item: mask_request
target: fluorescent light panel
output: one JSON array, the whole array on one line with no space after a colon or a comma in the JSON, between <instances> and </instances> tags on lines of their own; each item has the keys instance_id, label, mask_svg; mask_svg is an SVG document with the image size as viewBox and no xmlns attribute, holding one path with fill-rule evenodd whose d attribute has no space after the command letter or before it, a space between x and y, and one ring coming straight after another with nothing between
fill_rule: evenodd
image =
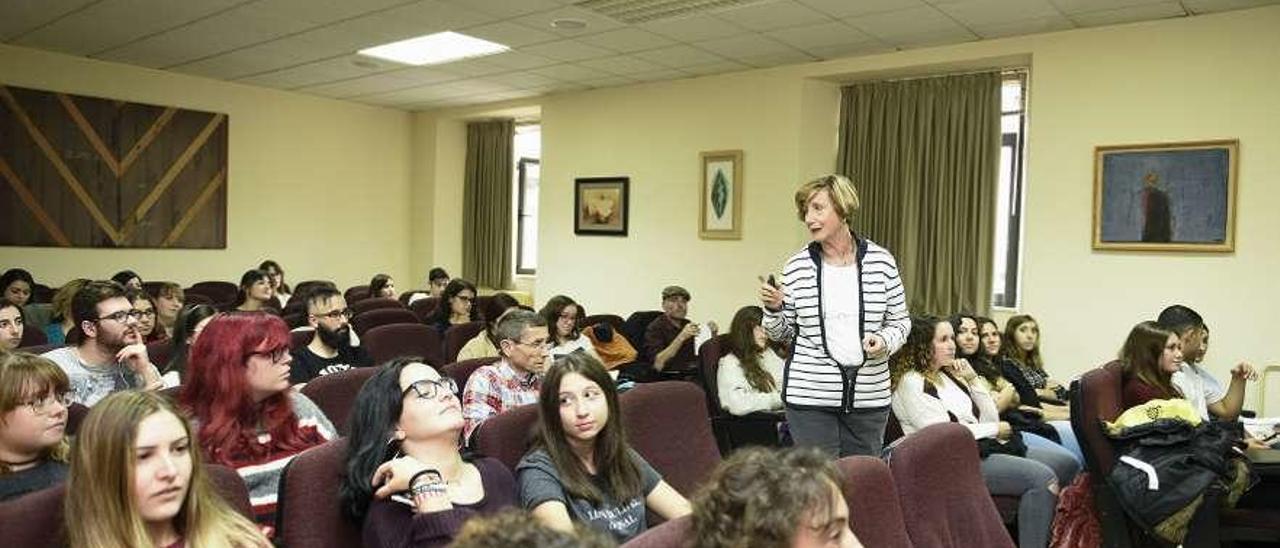
<instances>
[{"instance_id":1,"label":"fluorescent light panel","mask_svg":"<svg viewBox=\"0 0 1280 548\"><path fill-rule=\"evenodd\" d=\"M462 59L490 55L508 51L508 46L449 31L416 37L360 50L359 54L411 65L431 65L447 63Z\"/></svg>"}]
</instances>

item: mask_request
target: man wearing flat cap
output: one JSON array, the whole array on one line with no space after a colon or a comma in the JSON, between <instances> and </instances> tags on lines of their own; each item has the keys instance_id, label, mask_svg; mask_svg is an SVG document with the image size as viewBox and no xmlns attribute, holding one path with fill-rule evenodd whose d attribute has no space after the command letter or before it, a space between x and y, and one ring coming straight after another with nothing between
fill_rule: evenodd
<instances>
[{"instance_id":1,"label":"man wearing flat cap","mask_svg":"<svg viewBox=\"0 0 1280 548\"><path fill-rule=\"evenodd\" d=\"M646 328L644 339L645 354L652 357L654 370L660 372L666 370L682 370L696 367L696 350L693 342L702 327L686 318L690 293L682 287L673 285L664 288L661 295L663 314L654 319ZM719 332L714 322L707 322L713 337Z\"/></svg>"}]
</instances>

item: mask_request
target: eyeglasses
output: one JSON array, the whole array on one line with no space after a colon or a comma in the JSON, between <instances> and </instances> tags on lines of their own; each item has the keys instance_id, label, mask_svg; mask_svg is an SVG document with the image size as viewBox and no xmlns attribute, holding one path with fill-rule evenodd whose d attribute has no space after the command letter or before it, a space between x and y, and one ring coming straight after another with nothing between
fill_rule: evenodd
<instances>
[{"instance_id":1,"label":"eyeglasses","mask_svg":"<svg viewBox=\"0 0 1280 548\"><path fill-rule=\"evenodd\" d=\"M126 323L127 319L131 319L135 321L141 320L144 316L144 312L137 310L123 310L97 318L93 321L111 320L120 323Z\"/></svg>"},{"instance_id":2,"label":"eyeglasses","mask_svg":"<svg viewBox=\"0 0 1280 548\"><path fill-rule=\"evenodd\" d=\"M32 413L37 416L46 416L52 414L51 406L55 403L61 404L63 408L69 407L71 401L68 393L50 393L41 398L19 404L19 406L25 406L29 407Z\"/></svg>"},{"instance_id":3,"label":"eyeglasses","mask_svg":"<svg viewBox=\"0 0 1280 548\"><path fill-rule=\"evenodd\" d=\"M349 319L353 317L354 313L353 309L349 308L344 308L346 309L335 310L322 314L311 314L311 317L319 319L324 318L332 320Z\"/></svg>"},{"instance_id":4,"label":"eyeglasses","mask_svg":"<svg viewBox=\"0 0 1280 548\"><path fill-rule=\"evenodd\" d=\"M515 341L517 345L527 346L532 348L545 350L551 347L550 339L542 339L538 340L529 342L519 341Z\"/></svg>"},{"instance_id":5,"label":"eyeglasses","mask_svg":"<svg viewBox=\"0 0 1280 548\"><path fill-rule=\"evenodd\" d=\"M419 399L434 399L440 396L442 389L446 394L456 395L458 391L458 387L455 381L449 377L445 377L438 380L426 379L420 380L413 383L402 392L402 397L408 396L413 391Z\"/></svg>"},{"instance_id":6,"label":"eyeglasses","mask_svg":"<svg viewBox=\"0 0 1280 548\"><path fill-rule=\"evenodd\" d=\"M157 315L154 309L151 310L147 310L139 311L135 310L138 314L139 319L144 319L153 318Z\"/></svg>"},{"instance_id":7,"label":"eyeglasses","mask_svg":"<svg viewBox=\"0 0 1280 548\"><path fill-rule=\"evenodd\" d=\"M260 356L268 358L274 363L281 363L289 353L289 347L285 346L277 349L268 351L252 352L250 356Z\"/></svg>"}]
</instances>

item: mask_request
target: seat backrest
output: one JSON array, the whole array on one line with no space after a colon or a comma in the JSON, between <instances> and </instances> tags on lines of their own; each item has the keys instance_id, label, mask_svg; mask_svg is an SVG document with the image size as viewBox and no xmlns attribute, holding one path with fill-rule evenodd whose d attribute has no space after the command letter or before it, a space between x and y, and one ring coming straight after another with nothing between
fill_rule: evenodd
<instances>
[{"instance_id":1,"label":"seat backrest","mask_svg":"<svg viewBox=\"0 0 1280 548\"><path fill-rule=\"evenodd\" d=\"M472 304L472 311L479 311L480 317L487 320L489 318L484 318L484 314L490 309L494 295L477 295ZM477 317L473 313L473 318Z\"/></svg>"},{"instance_id":2,"label":"seat backrest","mask_svg":"<svg viewBox=\"0 0 1280 548\"><path fill-rule=\"evenodd\" d=\"M346 436L349 431L348 419L357 394L364 383L378 371L378 367L358 367L318 377L304 384L301 392L315 403L334 425L340 436Z\"/></svg>"},{"instance_id":3,"label":"seat backrest","mask_svg":"<svg viewBox=\"0 0 1280 548\"><path fill-rule=\"evenodd\" d=\"M83 421L89 411L89 407L77 402L72 402L68 407L68 412L67 423L65 427L65 432L67 436L74 436L78 431L79 426Z\"/></svg>"},{"instance_id":4,"label":"seat backrest","mask_svg":"<svg viewBox=\"0 0 1280 548\"><path fill-rule=\"evenodd\" d=\"M956 546L1013 547L1013 542L1004 526L979 469L980 463L976 442L968 429L958 424L949 422L928 426L906 437L893 450L890 465L903 516L911 543L916 546Z\"/></svg>"},{"instance_id":5,"label":"seat backrest","mask_svg":"<svg viewBox=\"0 0 1280 548\"><path fill-rule=\"evenodd\" d=\"M23 334L19 343L19 347L39 346L48 344L48 338L44 330L37 328L34 325L23 329Z\"/></svg>"},{"instance_id":6,"label":"seat backrest","mask_svg":"<svg viewBox=\"0 0 1280 548\"><path fill-rule=\"evenodd\" d=\"M720 453L712 431L704 393L696 384L682 381L664 381L637 385L620 396L621 412L630 445L646 459L673 488L688 497L707 479L720 460Z\"/></svg>"},{"instance_id":7,"label":"seat backrest","mask_svg":"<svg viewBox=\"0 0 1280 548\"><path fill-rule=\"evenodd\" d=\"M497 362L501 358L495 357L488 357L486 358L470 359L444 365L439 371L444 375L453 378L461 392L465 389L467 381L472 373L480 367Z\"/></svg>"},{"instance_id":8,"label":"seat backrest","mask_svg":"<svg viewBox=\"0 0 1280 548\"><path fill-rule=\"evenodd\" d=\"M459 352L464 345L485 329L485 323L480 321L474 321L463 324L454 325L448 328L443 337L443 351L442 358L446 363L455 361Z\"/></svg>"},{"instance_id":9,"label":"seat backrest","mask_svg":"<svg viewBox=\"0 0 1280 548\"><path fill-rule=\"evenodd\" d=\"M419 323L385 325L372 328L362 338L362 344L368 352L374 364L381 364L394 358L405 356L424 358L430 365L438 368L448 362L442 358L443 350L439 334L435 329Z\"/></svg>"},{"instance_id":10,"label":"seat backrest","mask_svg":"<svg viewBox=\"0 0 1280 548\"><path fill-rule=\"evenodd\" d=\"M215 302L213 299L206 295L198 293L184 293L184 303L186 306L205 305L214 306Z\"/></svg>"},{"instance_id":11,"label":"seat backrest","mask_svg":"<svg viewBox=\"0 0 1280 548\"><path fill-rule=\"evenodd\" d=\"M1116 460L1114 447L1102 428L1100 420L1113 421L1124 411L1122 400L1123 382L1123 364L1116 360L1084 373L1077 382L1077 389L1072 391L1071 414L1071 424L1085 457L1086 468L1096 480L1101 481L1108 476Z\"/></svg>"},{"instance_id":12,"label":"seat backrest","mask_svg":"<svg viewBox=\"0 0 1280 548\"><path fill-rule=\"evenodd\" d=\"M191 287L185 289L184 294L198 294L206 296L217 305L224 305L229 304L235 301L238 291L238 286L233 283L225 281L203 281L192 285Z\"/></svg>"},{"instance_id":13,"label":"seat backrest","mask_svg":"<svg viewBox=\"0 0 1280 548\"><path fill-rule=\"evenodd\" d=\"M245 517L251 520L254 518L248 489L243 479L236 470L222 465L205 463L205 469L209 483L220 496L235 510Z\"/></svg>"},{"instance_id":14,"label":"seat backrest","mask_svg":"<svg viewBox=\"0 0 1280 548\"><path fill-rule=\"evenodd\" d=\"M666 548L687 546L691 539L692 531L692 519L687 515L650 528L641 534L622 545L622 548Z\"/></svg>"},{"instance_id":15,"label":"seat backrest","mask_svg":"<svg viewBox=\"0 0 1280 548\"><path fill-rule=\"evenodd\" d=\"M57 290L55 289L40 283L35 283L31 289L31 295L28 304L42 304L51 303L53 297Z\"/></svg>"},{"instance_id":16,"label":"seat backrest","mask_svg":"<svg viewBox=\"0 0 1280 548\"><path fill-rule=\"evenodd\" d=\"M412 289L410 290L401 292L398 298L399 302L403 305L407 307L410 299L415 293L429 293L425 290L419 289Z\"/></svg>"},{"instance_id":17,"label":"seat backrest","mask_svg":"<svg viewBox=\"0 0 1280 548\"><path fill-rule=\"evenodd\" d=\"M67 345L61 344L39 344L41 345L27 346L20 346L17 351L40 355Z\"/></svg>"},{"instance_id":18,"label":"seat backrest","mask_svg":"<svg viewBox=\"0 0 1280 548\"><path fill-rule=\"evenodd\" d=\"M386 308L371 310L354 316L351 321L352 327L361 338L370 328L397 323L419 323L418 319L411 311L400 308Z\"/></svg>"},{"instance_id":19,"label":"seat backrest","mask_svg":"<svg viewBox=\"0 0 1280 548\"><path fill-rule=\"evenodd\" d=\"M397 300L393 298L366 298L349 305L355 314L362 313L371 310L386 308L392 308L408 310Z\"/></svg>"},{"instance_id":20,"label":"seat backrest","mask_svg":"<svg viewBox=\"0 0 1280 548\"><path fill-rule=\"evenodd\" d=\"M170 362L173 352L173 341L170 339L151 342L146 344L147 354L150 361L162 370Z\"/></svg>"},{"instance_id":21,"label":"seat backrest","mask_svg":"<svg viewBox=\"0 0 1280 548\"><path fill-rule=\"evenodd\" d=\"M625 321L621 331L622 333L637 351L639 361L648 362L652 361L653 356L648 355L644 347L644 334L649 324L663 312L659 310L649 310L647 311L637 311L632 313Z\"/></svg>"},{"instance_id":22,"label":"seat backrest","mask_svg":"<svg viewBox=\"0 0 1280 548\"><path fill-rule=\"evenodd\" d=\"M838 460L835 464L841 475L841 491L849 507L850 527L865 547L894 547L909 548L911 544L898 500L898 495L890 468L882 459L866 456L850 456Z\"/></svg>"},{"instance_id":23,"label":"seat backrest","mask_svg":"<svg viewBox=\"0 0 1280 548\"><path fill-rule=\"evenodd\" d=\"M509 469L513 470L530 447L539 417L538 404L528 404L505 411L484 421L471 436L471 447L485 456L492 457L504 463Z\"/></svg>"},{"instance_id":24,"label":"seat backrest","mask_svg":"<svg viewBox=\"0 0 1280 548\"><path fill-rule=\"evenodd\" d=\"M366 284L367 285L358 285L347 288L344 293L344 298L349 306L352 306L356 303L361 302L369 297L370 286Z\"/></svg>"},{"instance_id":25,"label":"seat backrest","mask_svg":"<svg viewBox=\"0 0 1280 548\"><path fill-rule=\"evenodd\" d=\"M725 346L727 339L727 334L711 337L698 348L698 357L706 395L709 413L714 418L725 414L718 398L718 376L719 361L726 351Z\"/></svg>"},{"instance_id":26,"label":"seat backrest","mask_svg":"<svg viewBox=\"0 0 1280 548\"><path fill-rule=\"evenodd\" d=\"M0 537L4 546L28 548L66 547L65 536L63 503L65 495L65 484L59 484L0 504Z\"/></svg>"},{"instance_id":27,"label":"seat backrest","mask_svg":"<svg viewBox=\"0 0 1280 548\"><path fill-rule=\"evenodd\" d=\"M347 438L340 438L302 452L284 468L280 483L276 538L290 548L342 548L362 545L361 528L347 519L342 512L339 497L339 487L343 479L348 448Z\"/></svg>"},{"instance_id":28,"label":"seat backrest","mask_svg":"<svg viewBox=\"0 0 1280 548\"><path fill-rule=\"evenodd\" d=\"M313 329L307 330L290 331L290 347L291 351L295 351L308 345L315 335L315 331Z\"/></svg>"},{"instance_id":29,"label":"seat backrest","mask_svg":"<svg viewBox=\"0 0 1280 548\"><path fill-rule=\"evenodd\" d=\"M409 304L408 307L412 312L424 321L426 320L437 307L439 303L439 299L434 297L424 297Z\"/></svg>"}]
</instances>

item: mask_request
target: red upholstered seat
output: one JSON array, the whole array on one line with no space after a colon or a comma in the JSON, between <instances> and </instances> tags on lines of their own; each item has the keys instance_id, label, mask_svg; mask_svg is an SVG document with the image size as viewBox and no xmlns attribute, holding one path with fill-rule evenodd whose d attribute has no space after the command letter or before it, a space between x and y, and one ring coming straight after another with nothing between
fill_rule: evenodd
<instances>
[{"instance_id":1,"label":"red upholstered seat","mask_svg":"<svg viewBox=\"0 0 1280 548\"><path fill-rule=\"evenodd\" d=\"M641 454L675 490L689 497L709 476L720 460L720 453L716 445L707 412L704 393L698 385L681 381L663 381L638 385L620 396L621 412L631 447Z\"/></svg>"},{"instance_id":2,"label":"red upholstered seat","mask_svg":"<svg viewBox=\"0 0 1280 548\"><path fill-rule=\"evenodd\" d=\"M842 476L841 490L849 509L851 529L865 547L896 547L909 548L911 544L898 500L899 496L889 466L879 459L865 456L850 456L835 462Z\"/></svg>"},{"instance_id":3,"label":"red upholstered seat","mask_svg":"<svg viewBox=\"0 0 1280 548\"><path fill-rule=\"evenodd\" d=\"M723 349L729 339L727 333L711 338L704 342L698 350L699 365L714 433L721 451L726 453L740 447L755 445L762 446L780 446L778 435L778 423L784 420L783 416L775 413L759 412L741 416L732 415L722 408L718 395L718 376L719 362L724 353Z\"/></svg>"},{"instance_id":4,"label":"red upholstered seat","mask_svg":"<svg viewBox=\"0 0 1280 548\"><path fill-rule=\"evenodd\" d=\"M235 301L238 291L238 286L234 283L223 281L201 281L185 289L183 293L187 295L194 294L202 295L210 299L214 305L228 305Z\"/></svg>"},{"instance_id":5,"label":"red upholstered seat","mask_svg":"<svg viewBox=\"0 0 1280 548\"><path fill-rule=\"evenodd\" d=\"M62 344L39 344L41 345L27 346L21 346L16 350L23 352L39 355L66 346Z\"/></svg>"},{"instance_id":6,"label":"red upholstered seat","mask_svg":"<svg viewBox=\"0 0 1280 548\"><path fill-rule=\"evenodd\" d=\"M362 344L369 353L374 364L381 364L397 357L421 357L433 366L438 368L447 362L442 358L443 350L441 340L437 331L426 325L415 323L385 325L372 328L362 337Z\"/></svg>"},{"instance_id":7,"label":"red upholstered seat","mask_svg":"<svg viewBox=\"0 0 1280 548\"><path fill-rule=\"evenodd\" d=\"M340 438L302 452L287 465L281 479L278 503L276 539L289 548L343 548L361 546L361 529L343 515L339 500L339 488L343 477L348 444L346 438Z\"/></svg>"},{"instance_id":8,"label":"red upholstered seat","mask_svg":"<svg viewBox=\"0 0 1280 548\"><path fill-rule=\"evenodd\" d=\"M74 436L78 431L80 425L89 411L89 407L77 402L73 402L68 407L68 413L67 422L64 433L68 436Z\"/></svg>"},{"instance_id":9,"label":"red upholstered seat","mask_svg":"<svg viewBox=\"0 0 1280 548\"><path fill-rule=\"evenodd\" d=\"M173 351L173 342L167 339L146 344L147 352L150 361L157 366L160 370L164 369L171 359Z\"/></svg>"},{"instance_id":10,"label":"red upholstered seat","mask_svg":"<svg viewBox=\"0 0 1280 548\"><path fill-rule=\"evenodd\" d=\"M621 332L626 321L620 316L612 314L593 314L583 318L578 322L583 329L602 323L607 323L611 325L615 332Z\"/></svg>"},{"instance_id":11,"label":"red upholstered seat","mask_svg":"<svg viewBox=\"0 0 1280 548\"><path fill-rule=\"evenodd\" d=\"M344 293L344 298L349 306L351 306L368 298L369 298L369 285L358 285L348 288Z\"/></svg>"},{"instance_id":12,"label":"red upholstered seat","mask_svg":"<svg viewBox=\"0 0 1280 548\"><path fill-rule=\"evenodd\" d=\"M315 403L331 421L341 436L346 436L349 431L348 419L356 397L363 384L378 371L378 367L358 367L318 377L306 383L300 391Z\"/></svg>"},{"instance_id":13,"label":"red upholstered seat","mask_svg":"<svg viewBox=\"0 0 1280 548\"><path fill-rule=\"evenodd\" d=\"M484 421L472 435L471 446L481 454L500 460L514 472L516 466L530 447L539 417L538 404L529 404L506 411Z\"/></svg>"},{"instance_id":14,"label":"red upholstered seat","mask_svg":"<svg viewBox=\"0 0 1280 548\"><path fill-rule=\"evenodd\" d=\"M358 335L363 337L366 332L374 327L399 323L419 323L418 317L408 310L400 308L385 308L371 310L354 316L351 321L351 325Z\"/></svg>"},{"instance_id":15,"label":"red upholstered seat","mask_svg":"<svg viewBox=\"0 0 1280 548\"><path fill-rule=\"evenodd\" d=\"M19 345L20 348L25 347L40 346L48 344L48 339L46 334L43 329L38 329L33 326L24 329Z\"/></svg>"},{"instance_id":16,"label":"red upholstered seat","mask_svg":"<svg viewBox=\"0 0 1280 548\"><path fill-rule=\"evenodd\" d=\"M686 546L691 537L692 520L688 515L650 528L643 533L623 544L623 548L669 548Z\"/></svg>"},{"instance_id":17,"label":"red upholstered seat","mask_svg":"<svg viewBox=\"0 0 1280 548\"><path fill-rule=\"evenodd\" d=\"M386 308L404 309L407 310L398 300L391 298L365 298L353 304L349 304L355 314L359 314L371 310Z\"/></svg>"},{"instance_id":18,"label":"red upholstered seat","mask_svg":"<svg viewBox=\"0 0 1280 548\"><path fill-rule=\"evenodd\" d=\"M420 318L424 320L435 310L439 303L439 299L434 297L423 297L409 304L408 308Z\"/></svg>"},{"instance_id":19,"label":"red upholstered seat","mask_svg":"<svg viewBox=\"0 0 1280 548\"><path fill-rule=\"evenodd\" d=\"M890 464L908 534L914 546L956 546L1013 547L1013 543L989 494L979 468L979 457L975 440L968 429L956 423L942 423L929 426L910 435L894 449Z\"/></svg>"},{"instance_id":20,"label":"red upholstered seat","mask_svg":"<svg viewBox=\"0 0 1280 548\"><path fill-rule=\"evenodd\" d=\"M253 520L253 514L248 489L243 479L236 470L225 466L205 463L205 469L208 480L211 485L231 507L248 519Z\"/></svg>"},{"instance_id":21,"label":"red upholstered seat","mask_svg":"<svg viewBox=\"0 0 1280 548\"><path fill-rule=\"evenodd\" d=\"M480 367L497 362L501 358L493 357L485 358L473 359L447 364L440 369L441 373L446 376L453 378L457 384L460 392L465 390L467 381L472 373Z\"/></svg>"},{"instance_id":22,"label":"red upholstered seat","mask_svg":"<svg viewBox=\"0 0 1280 548\"><path fill-rule=\"evenodd\" d=\"M445 332L443 339L443 353L442 358L446 363L456 361L458 355L463 346L477 335L484 330L485 323L480 321L474 321L463 324L453 325Z\"/></svg>"},{"instance_id":23,"label":"red upholstered seat","mask_svg":"<svg viewBox=\"0 0 1280 548\"><path fill-rule=\"evenodd\" d=\"M290 332L290 347L291 351L295 351L308 345L311 341L315 334L313 329L293 331Z\"/></svg>"}]
</instances>

